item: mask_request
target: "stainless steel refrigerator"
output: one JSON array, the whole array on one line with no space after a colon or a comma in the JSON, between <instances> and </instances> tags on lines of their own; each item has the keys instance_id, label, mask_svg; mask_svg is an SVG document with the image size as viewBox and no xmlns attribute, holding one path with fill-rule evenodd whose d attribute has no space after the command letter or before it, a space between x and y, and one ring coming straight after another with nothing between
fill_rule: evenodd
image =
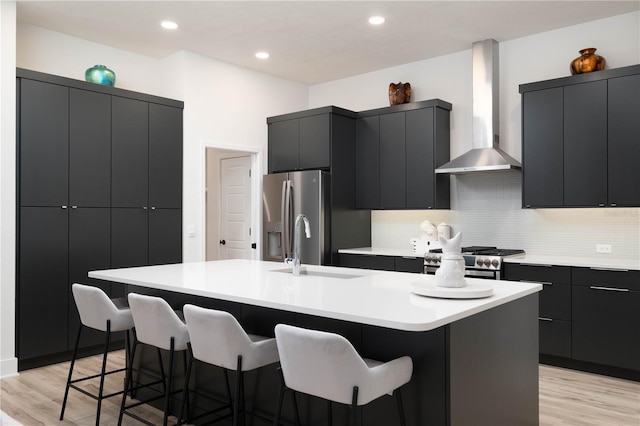
<instances>
[{"instance_id":1,"label":"stainless steel refrigerator","mask_svg":"<svg viewBox=\"0 0 640 426\"><path fill-rule=\"evenodd\" d=\"M311 237L306 239L302 223L300 227L300 250L302 264L322 265L330 262L330 216L328 208L330 177L328 173L316 170L311 170L263 175L263 240L262 260L283 262L286 257L293 257L293 248L294 224L298 214L306 214L311 227Z\"/></svg>"}]
</instances>

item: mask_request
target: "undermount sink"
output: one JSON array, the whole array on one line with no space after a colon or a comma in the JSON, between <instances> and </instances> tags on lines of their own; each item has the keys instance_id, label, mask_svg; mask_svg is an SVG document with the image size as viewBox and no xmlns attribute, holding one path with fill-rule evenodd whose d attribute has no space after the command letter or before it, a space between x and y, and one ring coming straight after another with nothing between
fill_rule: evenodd
<instances>
[{"instance_id":1,"label":"undermount sink","mask_svg":"<svg viewBox=\"0 0 640 426\"><path fill-rule=\"evenodd\" d=\"M364 275L359 275L339 273L328 272L320 271L312 271L305 269L303 269L300 274L301 275L323 277L329 278L346 279L358 278ZM290 268L274 270L270 272L275 272L292 274L292 269Z\"/></svg>"}]
</instances>

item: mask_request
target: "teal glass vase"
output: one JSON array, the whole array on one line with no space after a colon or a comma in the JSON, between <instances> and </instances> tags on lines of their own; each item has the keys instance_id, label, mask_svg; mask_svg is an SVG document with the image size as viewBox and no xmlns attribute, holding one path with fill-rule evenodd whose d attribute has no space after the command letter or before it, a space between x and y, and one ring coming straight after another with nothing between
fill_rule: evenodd
<instances>
[{"instance_id":1,"label":"teal glass vase","mask_svg":"<svg viewBox=\"0 0 640 426\"><path fill-rule=\"evenodd\" d=\"M109 86L114 86L116 77L115 72L103 65L96 65L92 67L87 69L85 73L85 80L89 82Z\"/></svg>"}]
</instances>

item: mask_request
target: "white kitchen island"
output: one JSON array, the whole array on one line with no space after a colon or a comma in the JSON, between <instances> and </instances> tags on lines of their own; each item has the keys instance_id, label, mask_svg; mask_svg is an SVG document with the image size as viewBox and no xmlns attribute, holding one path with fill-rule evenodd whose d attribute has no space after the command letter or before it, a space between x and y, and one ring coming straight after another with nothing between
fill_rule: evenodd
<instances>
[{"instance_id":1,"label":"white kitchen island","mask_svg":"<svg viewBox=\"0 0 640 426\"><path fill-rule=\"evenodd\" d=\"M494 294L487 298L458 300L427 298L410 292L412 282L435 279L427 275L306 265L306 273L295 278L282 263L241 260L229 260L94 271L89 273L89 277L127 284L127 290L164 296L176 309L186 302L231 311L249 332L273 336L273 327L279 322L337 332L350 339L363 356L385 361L401 355L410 355L414 361L414 379L402 389L408 425L538 425L538 292L543 286L536 284L481 280L494 286ZM261 371L248 378L247 390L249 407L268 415L274 411L277 385L276 372ZM363 425L394 425L397 421L393 398L382 398L365 407L361 417ZM326 424L326 407L313 398L300 399L304 425ZM201 366L202 374L197 375L198 386L223 395L220 376ZM334 419L339 422L346 414L346 410L334 410Z\"/></svg>"}]
</instances>

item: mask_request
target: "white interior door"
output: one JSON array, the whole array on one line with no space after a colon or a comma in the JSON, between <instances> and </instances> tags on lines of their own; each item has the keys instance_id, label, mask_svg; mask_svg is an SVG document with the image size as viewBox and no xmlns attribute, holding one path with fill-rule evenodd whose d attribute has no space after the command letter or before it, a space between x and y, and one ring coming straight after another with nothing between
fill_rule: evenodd
<instances>
[{"instance_id":1,"label":"white interior door","mask_svg":"<svg viewBox=\"0 0 640 426\"><path fill-rule=\"evenodd\" d=\"M220 259L251 259L251 210L251 156L222 159L220 169L221 174L220 231Z\"/></svg>"}]
</instances>

